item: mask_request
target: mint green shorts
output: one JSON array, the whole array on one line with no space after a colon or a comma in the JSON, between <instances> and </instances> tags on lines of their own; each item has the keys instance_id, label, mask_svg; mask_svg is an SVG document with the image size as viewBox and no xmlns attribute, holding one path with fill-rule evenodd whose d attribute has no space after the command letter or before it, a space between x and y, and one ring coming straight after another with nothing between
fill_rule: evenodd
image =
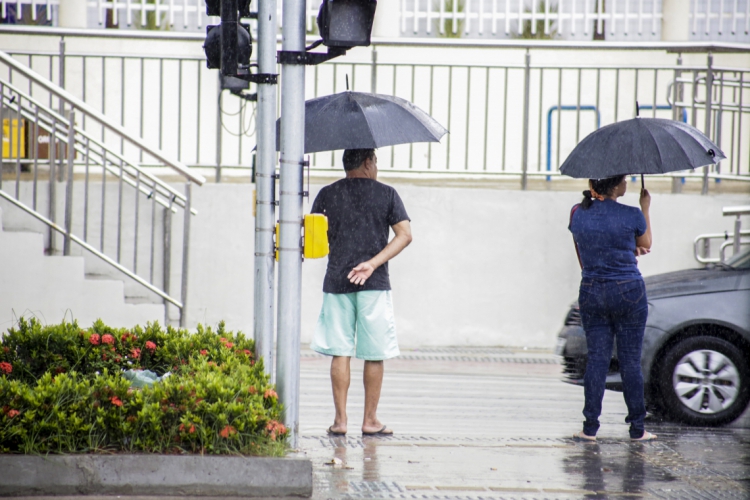
<instances>
[{"instance_id":1,"label":"mint green shorts","mask_svg":"<svg viewBox=\"0 0 750 500\"><path fill-rule=\"evenodd\" d=\"M348 294L338 294L324 293L322 309L317 323L311 348L315 351L326 355L352 357L365 360L374 361L389 359L398 356L400 352L398 347L391 295L391 291L362 291Z\"/></svg>"}]
</instances>

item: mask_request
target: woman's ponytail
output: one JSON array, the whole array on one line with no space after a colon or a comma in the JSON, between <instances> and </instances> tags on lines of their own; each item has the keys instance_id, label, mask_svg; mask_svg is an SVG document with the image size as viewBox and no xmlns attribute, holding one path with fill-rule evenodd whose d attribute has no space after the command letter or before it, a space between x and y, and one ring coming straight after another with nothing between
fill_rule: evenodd
<instances>
[{"instance_id":1,"label":"woman's ponytail","mask_svg":"<svg viewBox=\"0 0 750 500\"><path fill-rule=\"evenodd\" d=\"M584 196L581 202L581 206L583 209L587 209L593 204L592 193L590 190L586 190L582 192L583 196Z\"/></svg>"}]
</instances>

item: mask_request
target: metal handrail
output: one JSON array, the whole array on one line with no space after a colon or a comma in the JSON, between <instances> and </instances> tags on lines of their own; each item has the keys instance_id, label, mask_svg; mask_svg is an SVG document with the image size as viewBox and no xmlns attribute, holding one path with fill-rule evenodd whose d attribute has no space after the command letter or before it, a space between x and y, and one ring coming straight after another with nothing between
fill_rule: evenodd
<instances>
[{"instance_id":1,"label":"metal handrail","mask_svg":"<svg viewBox=\"0 0 750 500\"><path fill-rule=\"evenodd\" d=\"M719 42L638 42L539 40L519 40L429 39L373 37L370 44L374 46L391 46L475 48L558 49L609 50L654 50L674 53L709 52L745 53L750 52L750 44ZM39 35L66 37L117 38L123 39L144 40L205 41L205 33L194 33L101 29L79 29L25 26L3 25L0 29L0 34ZM305 39L309 42L317 40L318 36L309 36ZM280 34L276 40L281 41Z\"/></svg>"},{"instance_id":2,"label":"metal handrail","mask_svg":"<svg viewBox=\"0 0 750 500\"><path fill-rule=\"evenodd\" d=\"M59 233L69 238L74 242L104 261L157 295L165 300L182 309L183 305L181 302L173 298L123 266L96 249L83 240L72 234L68 234L66 230L18 200L14 198L0 189L0 197L8 201Z\"/></svg>"},{"instance_id":3,"label":"metal handrail","mask_svg":"<svg viewBox=\"0 0 750 500\"><path fill-rule=\"evenodd\" d=\"M4 63L54 95L67 103L72 107L79 110L87 116L149 154L177 172L187 179L199 185L203 184L206 180L203 176L190 172L189 168L180 162L172 159L158 149L150 146L140 138L132 135L122 127L112 122L104 115L84 102L14 59L4 51L0 51L0 61Z\"/></svg>"},{"instance_id":4,"label":"metal handrail","mask_svg":"<svg viewBox=\"0 0 750 500\"><path fill-rule=\"evenodd\" d=\"M702 264L719 263L724 261L724 252L727 246L735 245L728 232L722 233L713 233L700 235L695 238L694 243L694 256L697 261ZM702 255L702 248L704 248L710 240L725 240L720 247L719 252L719 257L708 257ZM739 233L741 237L746 237L750 236L750 230L743 230ZM740 245L746 245L750 244L750 240L740 240Z\"/></svg>"},{"instance_id":5,"label":"metal handrail","mask_svg":"<svg viewBox=\"0 0 750 500\"><path fill-rule=\"evenodd\" d=\"M731 216L750 215L750 205L743 206L725 207L722 209L722 214L725 216Z\"/></svg>"},{"instance_id":6,"label":"metal handrail","mask_svg":"<svg viewBox=\"0 0 750 500\"><path fill-rule=\"evenodd\" d=\"M75 124L76 111L72 108L67 116L51 108L52 99L47 106L7 81L0 79L0 110L8 110L3 116L19 122L10 128L10 143L15 145L8 159L15 164L15 179L8 178L9 186L5 190L0 176L0 196L47 226L50 254L57 251L55 237L58 233L64 236L63 255L71 255L71 243L75 243L163 300L165 305L172 304L179 309L181 326L185 326L187 318L187 285L190 217L198 212L191 209L190 186L194 179L202 180L201 176L194 174L186 179L185 196L126 157L122 151L116 152L102 139L97 139ZM170 281L172 245L172 216L181 206L184 210L183 214L181 298L170 293ZM82 235L74 234L74 180L74 173L84 173L82 217ZM156 218L158 206L163 208L163 247L161 251L163 279L161 286L155 285L157 228ZM37 205L39 193L38 184L40 170L49 181L47 214L42 214ZM116 228L108 229L113 218L106 216L107 185L113 185L115 190ZM132 188L136 194L131 205L135 216L124 224L123 187ZM65 180L64 224L56 214L57 185ZM32 147L23 153L31 156L30 161L21 162L21 122L32 139ZM33 175L29 180L31 203L21 199L22 171L28 167ZM101 174L101 197L90 196L89 181L92 169L95 176ZM46 158L40 150L38 138L46 135L49 139ZM95 208L100 202L100 217L92 218L89 199ZM143 247L149 236L138 242L145 230L150 234L150 251ZM140 213L151 205L150 224ZM89 227L99 240L97 249L92 242ZM29 80L47 90L54 84L40 85L39 80ZM67 96L58 93L61 109ZM83 109L84 118L89 117L86 107L78 106ZM161 166L174 169L174 164L165 163ZM116 179L114 184L106 182L109 176ZM80 155L84 160L76 164L76 155ZM129 141L138 146L140 141ZM120 139L129 139L120 133ZM91 225L95 219L98 227Z\"/></svg>"},{"instance_id":7,"label":"metal handrail","mask_svg":"<svg viewBox=\"0 0 750 500\"><path fill-rule=\"evenodd\" d=\"M107 155L122 162L148 179L167 193L159 193L167 199L172 198L174 202L180 200L177 205L184 208L186 200L185 196L158 178L129 160L89 134L80 127L74 126L75 132L94 145L99 147L106 151ZM0 80L0 88L8 88L23 97L23 100L29 102L60 122L64 122L68 120L52 109L42 104L7 81ZM97 165L103 166L113 175L119 177L119 173L113 169L95 160ZM68 136L56 131L57 139L67 144ZM26 108L24 110L26 119L36 120L34 114ZM84 148L77 142L74 146L79 153L85 153ZM128 178L123 179L133 187L137 186L135 182ZM47 124L42 128L51 133L53 128ZM156 201L168 209L168 204L160 200ZM145 188L141 188L142 194L151 195ZM10 103L10 97L3 95L1 97ZM48 120L43 116L39 116L39 124L43 120ZM197 215L197 210L191 209L192 215Z\"/></svg>"},{"instance_id":8,"label":"metal handrail","mask_svg":"<svg viewBox=\"0 0 750 500\"><path fill-rule=\"evenodd\" d=\"M176 208L167 203L170 198L174 201L181 200L176 205L184 208L186 201L186 197L147 172L127 160L98 141L81 132L79 128L75 126L74 130L95 145L101 147L113 159L118 160L134 169L149 180L155 180L153 189L149 190L129 177L121 175L119 171L108 164L90 156L91 150L87 151L80 142L76 142L73 146L76 152L84 155L88 155L95 165L102 167L110 174L121 179L126 183L148 197L160 194L168 201L154 197L157 203L176 214ZM59 130L54 130L56 140L68 146L68 135ZM48 123L44 123L44 119L41 115L37 121L41 129L53 134L53 127ZM22 108L21 116L31 121L36 119L35 115L27 108ZM157 187L167 186L168 195L158 191ZM0 86L12 87L8 83L0 80ZM7 103L11 102L7 96L1 96ZM197 210L191 209L192 215L197 215ZM60 120L58 115L58 121L65 122L64 118ZM49 108L41 108L48 112Z\"/></svg>"}]
</instances>

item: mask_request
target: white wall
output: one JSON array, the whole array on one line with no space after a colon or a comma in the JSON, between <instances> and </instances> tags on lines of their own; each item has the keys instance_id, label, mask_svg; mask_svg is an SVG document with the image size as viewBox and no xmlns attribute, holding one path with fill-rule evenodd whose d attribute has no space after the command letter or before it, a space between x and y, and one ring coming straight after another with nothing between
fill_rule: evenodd
<instances>
[{"instance_id":1,"label":"white wall","mask_svg":"<svg viewBox=\"0 0 750 500\"><path fill-rule=\"evenodd\" d=\"M441 185L421 186L406 180L386 180L397 188L412 219L414 242L391 263L391 275L400 341L404 346L431 345L493 345L551 347L570 303L576 298L579 270L567 225L570 206L580 201L579 191L529 191ZM198 322L212 325L224 319L230 328L252 332L253 298L252 274L254 222L252 214L252 184L208 184L194 190L194 205L200 213L192 219L189 288L189 324L192 329ZM692 255L692 240L699 234L733 230L733 219L721 216L721 207L750 203L749 194L698 195L653 193L652 220L655 243L651 254L640 259L641 273L648 275L698 266ZM322 298L322 285L327 259L305 261L303 267L302 342L310 342ZM26 216L2 202L4 228L40 230ZM637 190L632 187L622 202L637 206ZM181 242L182 224L179 218L174 223L173 242ZM172 282L179 284L180 261L173 262ZM87 271L103 269L87 256ZM313 198L324 184L311 185ZM123 213L132 213L126 198ZM743 227L750 227L750 218L743 219ZM177 319L176 310L171 310L171 318Z\"/></svg>"},{"instance_id":2,"label":"white wall","mask_svg":"<svg viewBox=\"0 0 750 500\"><path fill-rule=\"evenodd\" d=\"M395 184L413 221L414 242L391 265L392 283L400 341L405 345L500 345L552 347L568 306L576 297L580 274L570 234L567 228L570 207L581 199L578 192L554 191L518 191L429 187ZM655 243L651 254L640 259L641 273L648 275L697 266L692 253L692 241L698 234L732 229L732 220L721 216L721 207L749 202L750 196L714 196L653 194L652 220ZM310 340L321 299L319 291L325 268L325 262L305 262L303 276L303 342ZM622 200L637 207L637 189Z\"/></svg>"}]
</instances>

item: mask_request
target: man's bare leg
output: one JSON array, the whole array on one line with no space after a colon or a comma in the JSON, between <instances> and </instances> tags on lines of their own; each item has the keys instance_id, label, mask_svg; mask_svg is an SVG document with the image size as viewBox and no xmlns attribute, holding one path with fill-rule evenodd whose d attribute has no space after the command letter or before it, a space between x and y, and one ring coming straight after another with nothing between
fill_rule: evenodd
<instances>
[{"instance_id":1,"label":"man's bare leg","mask_svg":"<svg viewBox=\"0 0 750 500\"><path fill-rule=\"evenodd\" d=\"M384 371L384 365L383 361L365 361L364 368L365 408L362 429L362 433L374 433L380 431L384 427L377 417L377 408L380 397Z\"/></svg>"},{"instance_id":2,"label":"man's bare leg","mask_svg":"<svg viewBox=\"0 0 750 500\"><path fill-rule=\"evenodd\" d=\"M331 363L330 376L331 376L333 396L335 408L335 418L334 423L329 430L337 433L347 433L347 415L346 410L348 390L350 385L350 357L334 356Z\"/></svg>"}]
</instances>

